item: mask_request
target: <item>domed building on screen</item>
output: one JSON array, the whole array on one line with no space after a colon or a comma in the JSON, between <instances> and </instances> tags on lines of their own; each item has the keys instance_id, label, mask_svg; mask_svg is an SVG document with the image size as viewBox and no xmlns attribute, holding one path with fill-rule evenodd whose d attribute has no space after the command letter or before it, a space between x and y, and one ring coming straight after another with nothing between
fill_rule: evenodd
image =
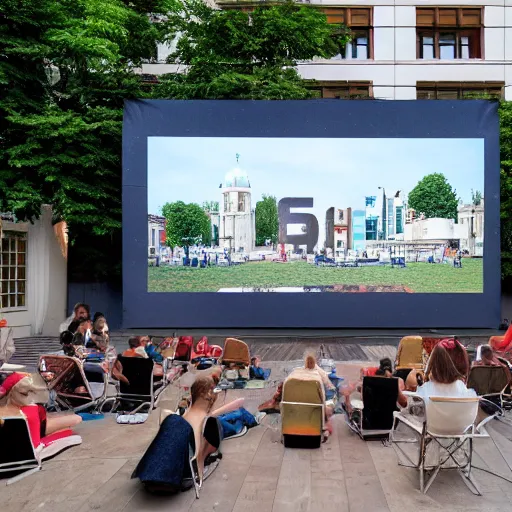
<instances>
[{"instance_id":1,"label":"domed building on screen","mask_svg":"<svg viewBox=\"0 0 512 512\"><path fill-rule=\"evenodd\" d=\"M223 182L220 186L222 197L220 203L219 234L219 245L234 251L251 252L255 246L255 213L252 207L251 198L251 186L247 173L238 166L239 155L237 155L237 167L232 170L227 172Z\"/></svg>"}]
</instances>

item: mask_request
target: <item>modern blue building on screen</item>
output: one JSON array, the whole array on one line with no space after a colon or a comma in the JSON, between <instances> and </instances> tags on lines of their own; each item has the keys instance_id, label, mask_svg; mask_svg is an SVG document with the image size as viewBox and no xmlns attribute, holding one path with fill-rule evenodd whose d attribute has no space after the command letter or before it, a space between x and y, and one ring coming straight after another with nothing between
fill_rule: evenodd
<instances>
[{"instance_id":1,"label":"modern blue building on screen","mask_svg":"<svg viewBox=\"0 0 512 512\"><path fill-rule=\"evenodd\" d=\"M353 241L352 246L354 250L360 251L364 251L366 247L366 231L365 222L366 224L365 211L363 210L354 210L352 213L352 233Z\"/></svg>"}]
</instances>

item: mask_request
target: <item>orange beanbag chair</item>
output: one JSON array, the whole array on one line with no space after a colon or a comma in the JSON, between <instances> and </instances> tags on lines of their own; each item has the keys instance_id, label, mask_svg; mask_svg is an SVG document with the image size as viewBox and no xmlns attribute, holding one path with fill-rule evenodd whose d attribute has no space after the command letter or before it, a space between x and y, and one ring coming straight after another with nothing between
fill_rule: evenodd
<instances>
[{"instance_id":1,"label":"orange beanbag chair","mask_svg":"<svg viewBox=\"0 0 512 512\"><path fill-rule=\"evenodd\" d=\"M493 350L500 352L505 352L512 349L512 324L506 331L504 336L493 336L489 339L489 343Z\"/></svg>"}]
</instances>

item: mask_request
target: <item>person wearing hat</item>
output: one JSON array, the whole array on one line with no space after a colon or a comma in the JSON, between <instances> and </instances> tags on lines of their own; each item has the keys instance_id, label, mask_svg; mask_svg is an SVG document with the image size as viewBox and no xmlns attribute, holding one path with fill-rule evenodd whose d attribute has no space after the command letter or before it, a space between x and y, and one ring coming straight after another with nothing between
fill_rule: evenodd
<instances>
[{"instance_id":1,"label":"person wearing hat","mask_svg":"<svg viewBox=\"0 0 512 512\"><path fill-rule=\"evenodd\" d=\"M48 390L42 379L38 382L39 376L26 373L19 373L15 372L8 376L0 386L0 406L16 407L24 414L27 419L32 441L35 447L39 446L39 441L46 436L65 430L69 429L77 425L82 421L81 417L75 414L61 413L48 414L42 404L47 403L49 396Z\"/></svg>"}]
</instances>

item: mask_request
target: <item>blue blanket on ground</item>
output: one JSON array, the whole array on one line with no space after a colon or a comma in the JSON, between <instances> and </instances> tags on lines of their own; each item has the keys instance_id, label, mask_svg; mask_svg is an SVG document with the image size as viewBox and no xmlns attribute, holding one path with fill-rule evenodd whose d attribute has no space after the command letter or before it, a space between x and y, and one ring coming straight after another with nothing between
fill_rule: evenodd
<instances>
[{"instance_id":1,"label":"blue blanket on ground","mask_svg":"<svg viewBox=\"0 0 512 512\"><path fill-rule=\"evenodd\" d=\"M131 478L138 478L145 483L163 484L176 491L180 490L183 479L191 476L189 461L189 442L193 437L193 430L189 423L180 416L173 414L164 419L155 438L143 456L133 474Z\"/></svg>"}]
</instances>

